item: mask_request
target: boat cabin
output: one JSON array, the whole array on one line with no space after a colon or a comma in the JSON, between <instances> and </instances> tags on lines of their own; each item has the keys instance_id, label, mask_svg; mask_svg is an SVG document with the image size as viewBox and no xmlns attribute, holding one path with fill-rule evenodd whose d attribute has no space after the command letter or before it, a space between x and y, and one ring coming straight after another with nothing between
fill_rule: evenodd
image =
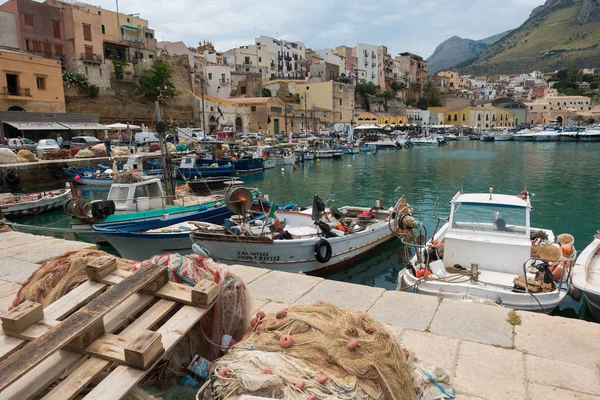
<instances>
[{"instance_id":1,"label":"boat cabin","mask_svg":"<svg viewBox=\"0 0 600 400\"><path fill-rule=\"evenodd\" d=\"M164 193L160 179L156 178L139 182L129 183L113 183L110 188L107 200L114 200L116 212L129 212L146 211L152 209L161 209L164 205Z\"/></svg>"},{"instance_id":2,"label":"boat cabin","mask_svg":"<svg viewBox=\"0 0 600 400\"><path fill-rule=\"evenodd\" d=\"M531 206L529 200L514 196L489 193L475 194L465 194L458 192L451 202L451 211L444 237L444 263L447 268L458 264L465 268L470 269L472 264L478 264L479 269L503 273L522 274L522 265L530 256L531 251L530 230L530 214Z\"/></svg>"}]
</instances>

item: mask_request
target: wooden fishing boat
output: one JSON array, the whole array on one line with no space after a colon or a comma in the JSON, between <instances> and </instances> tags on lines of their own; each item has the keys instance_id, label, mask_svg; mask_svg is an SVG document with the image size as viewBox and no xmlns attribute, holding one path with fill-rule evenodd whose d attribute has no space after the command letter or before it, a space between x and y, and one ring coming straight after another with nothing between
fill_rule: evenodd
<instances>
[{"instance_id":1,"label":"wooden fishing boat","mask_svg":"<svg viewBox=\"0 0 600 400\"><path fill-rule=\"evenodd\" d=\"M572 270L571 279L569 286L569 291L572 296L578 300L582 294L590 310L596 321L600 321L600 232L594 236L594 240L581 252Z\"/></svg>"},{"instance_id":2,"label":"wooden fishing boat","mask_svg":"<svg viewBox=\"0 0 600 400\"><path fill-rule=\"evenodd\" d=\"M72 198L72 192L68 189L61 189L34 193L14 195L10 193L0 195L0 208L4 216L9 217L17 217L29 215L35 215L47 211L62 207L66 202Z\"/></svg>"},{"instance_id":3,"label":"wooden fishing boat","mask_svg":"<svg viewBox=\"0 0 600 400\"><path fill-rule=\"evenodd\" d=\"M113 183L113 179L112 175L101 171L89 168L79 167L70 167L65 169L65 173L71 178L73 179L75 183L80 185L101 186L109 186Z\"/></svg>"},{"instance_id":4,"label":"wooden fishing boat","mask_svg":"<svg viewBox=\"0 0 600 400\"><path fill-rule=\"evenodd\" d=\"M530 205L528 193L518 196L494 194L469 194L457 193L451 201L451 211L448 219L438 219L449 221L426 243L404 242L415 249L409 265L398 274L399 290L411 289L417 293L453 299L486 299L510 308L534 311L552 311L567 294L561 284L566 281L566 274L555 272L556 268L569 269L564 265L571 262L576 255L575 251L569 255L569 261L559 262L564 255L555 243L555 237L551 230L530 227ZM553 270L547 282L548 270ZM532 236L538 238L532 242ZM539 256L534 254L539 251Z\"/></svg>"}]
</instances>

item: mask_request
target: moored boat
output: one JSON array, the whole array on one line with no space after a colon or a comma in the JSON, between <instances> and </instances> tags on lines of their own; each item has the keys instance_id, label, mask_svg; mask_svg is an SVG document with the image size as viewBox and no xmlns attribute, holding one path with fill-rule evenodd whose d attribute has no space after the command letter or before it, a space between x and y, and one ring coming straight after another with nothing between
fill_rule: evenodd
<instances>
[{"instance_id":1,"label":"moored boat","mask_svg":"<svg viewBox=\"0 0 600 400\"><path fill-rule=\"evenodd\" d=\"M596 321L600 321L600 231L594 237L594 239L580 254L572 270L571 276L571 280L569 284L569 290L572 296L578 299L579 295L583 295L590 310Z\"/></svg>"},{"instance_id":2,"label":"moored boat","mask_svg":"<svg viewBox=\"0 0 600 400\"><path fill-rule=\"evenodd\" d=\"M563 259L561 248L554 244L555 240L552 230L530 228L530 205L528 193L524 191L520 196L493 194L469 194L457 193L451 201L451 209L448 221L427 243L406 243L417 249L409 265L399 273L399 290L413 289L417 293L447 298L462 299L472 298L489 300L510 308L534 311L552 311L567 293L561 288L567 277L565 271L576 255L574 250L568 255L569 259Z\"/></svg>"},{"instance_id":3,"label":"moored boat","mask_svg":"<svg viewBox=\"0 0 600 400\"><path fill-rule=\"evenodd\" d=\"M600 140L600 126L596 126L587 129L579 134L580 140L582 142L599 142Z\"/></svg>"},{"instance_id":4,"label":"moored boat","mask_svg":"<svg viewBox=\"0 0 600 400\"><path fill-rule=\"evenodd\" d=\"M73 178L74 182L81 185L100 186L109 186L113 183L113 179L112 175L102 171L89 168L79 167L70 167L64 169L65 173L71 178Z\"/></svg>"},{"instance_id":5,"label":"moored boat","mask_svg":"<svg viewBox=\"0 0 600 400\"><path fill-rule=\"evenodd\" d=\"M47 211L62 207L66 202L72 198L72 190L68 189L53 190L35 193L21 194L14 195L10 193L0 194L0 208L4 217L17 217L29 215L35 215Z\"/></svg>"}]
</instances>

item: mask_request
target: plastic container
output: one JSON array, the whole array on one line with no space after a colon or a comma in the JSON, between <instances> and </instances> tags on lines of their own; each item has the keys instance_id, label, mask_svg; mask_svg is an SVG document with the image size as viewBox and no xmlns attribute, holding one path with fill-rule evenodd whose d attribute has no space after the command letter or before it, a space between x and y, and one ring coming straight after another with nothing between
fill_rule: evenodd
<instances>
[{"instance_id":1,"label":"plastic container","mask_svg":"<svg viewBox=\"0 0 600 400\"><path fill-rule=\"evenodd\" d=\"M440 277L441 278L445 277L448 275L444 265L444 262L441 260L437 260L430 263L429 266L432 273Z\"/></svg>"},{"instance_id":2,"label":"plastic container","mask_svg":"<svg viewBox=\"0 0 600 400\"><path fill-rule=\"evenodd\" d=\"M232 336L230 335L223 335L222 337L221 346L221 350L224 351L228 350L229 347L232 339Z\"/></svg>"}]
</instances>

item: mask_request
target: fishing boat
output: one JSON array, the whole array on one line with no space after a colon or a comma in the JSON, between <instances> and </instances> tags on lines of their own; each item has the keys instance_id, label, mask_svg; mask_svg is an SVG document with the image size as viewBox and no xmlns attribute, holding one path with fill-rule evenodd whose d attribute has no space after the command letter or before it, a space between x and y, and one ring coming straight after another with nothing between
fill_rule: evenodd
<instances>
[{"instance_id":1,"label":"fishing boat","mask_svg":"<svg viewBox=\"0 0 600 400\"><path fill-rule=\"evenodd\" d=\"M587 128L583 133L582 131L579 135L581 143L582 142L599 142L600 140L600 126L597 125L590 128Z\"/></svg>"},{"instance_id":2,"label":"fishing boat","mask_svg":"<svg viewBox=\"0 0 600 400\"><path fill-rule=\"evenodd\" d=\"M417 146L436 146L440 145L440 141L436 137L428 136L422 136L424 137L419 137L412 139L413 144Z\"/></svg>"},{"instance_id":3,"label":"fishing boat","mask_svg":"<svg viewBox=\"0 0 600 400\"><path fill-rule=\"evenodd\" d=\"M594 236L594 240L582 251L572 269L571 278L569 289L571 295L577 300L583 295L590 310L596 321L600 321L600 231Z\"/></svg>"},{"instance_id":4,"label":"fishing boat","mask_svg":"<svg viewBox=\"0 0 600 400\"><path fill-rule=\"evenodd\" d=\"M507 131L495 135L494 137L494 141L498 142L503 141L510 141L514 140L514 135L511 133Z\"/></svg>"},{"instance_id":5,"label":"fishing boat","mask_svg":"<svg viewBox=\"0 0 600 400\"><path fill-rule=\"evenodd\" d=\"M317 159L341 158L343 154L342 150L332 149L320 149L316 151L316 155Z\"/></svg>"},{"instance_id":6,"label":"fishing boat","mask_svg":"<svg viewBox=\"0 0 600 400\"><path fill-rule=\"evenodd\" d=\"M449 133L447 134L445 134L444 137L447 142L452 141L458 141L459 139L456 135Z\"/></svg>"},{"instance_id":7,"label":"fishing boat","mask_svg":"<svg viewBox=\"0 0 600 400\"><path fill-rule=\"evenodd\" d=\"M276 165L276 160L274 159L266 159L264 162L264 169L271 169L275 167Z\"/></svg>"},{"instance_id":8,"label":"fishing boat","mask_svg":"<svg viewBox=\"0 0 600 400\"><path fill-rule=\"evenodd\" d=\"M223 190L233 186L239 186L245 183L235 177L211 177L209 178L202 178L190 180L186 182L195 195L203 196L213 194L213 192Z\"/></svg>"},{"instance_id":9,"label":"fishing boat","mask_svg":"<svg viewBox=\"0 0 600 400\"><path fill-rule=\"evenodd\" d=\"M340 150L341 150L343 154L358 154L360 153L360 149L357 147L349 146L347 147L341 147Z\"/></svg>"},{"instance_id":10,"label":"fishing boat","mask_svg":"<svg viewBox=\"0 0 600 400\"><path fill-rule=\"evenodd\" d=\"M485 133L480 136L480 141L485 142L491 142L495 141L495 137L493 134L489 133Z\"/></svg>"},{"instance_id":11,"label":"fishing boat","mask_svg":"<svg viewBox=\"0 0 600 400\"><path fill-rule=\"evenodd\" d=\"M80 185L101 186L109 186L113 183L113 179L112 174L106 173L106 170L104 171L93 169L92 168L76 167L70 166L72 167L65 168L64 170L67 175L74 180L75 183Z\"/></svg>"},{"instance_id":12,"label":"fishing boat","mask_svg":"<svg viewBox=\"0 0 600 400\"><path fill-rule=\"evenodd\" d=\"M196 254L208 255L216 260L229 264L238 264L263 267L279 271L311 273L328 269L336 269L358 257L365 255L380 245L394 239L392 232L395 228L392 209L385 210L380 208L346 207L326 209L324 203L315 195L312 208L302 211L278 211L262 223L257 224L252 221L235 223L223 232L210 231L199 227L190 234L194 242L193 249Z\"/></svg>"},{"instance_id":13,"label":"fishing boat","mask_svg":"<svg viewBox=\"0 0 600 400\"><path fill-rule=\"evenodd\" d=\"M457 193L452 200L450 215L446 218L438 218L438 225L443 221L447 221L437 233L437 226L431 239L426 244L418 229L405 229L405 237L415 240L402 240L416 251L406 268L399 273L399 290L413 289L416 293L455 299L486 299L510 308L534 311L552 311L568 292L561 287L566 278L561 271L565 270L561 248L555 245L555 238L552 230L529 227L531 206L528 193L524 190L520 196L494 194L492 189L489 193ZM400 210L398 214L402 220L404 211ZM573 250L569 260L577 256Z\"/></svg>"},{"instance_id":14,"label":"fishing boat","mask_svg":"<svg viewBox=\"0 0 600 400\"><path fill-rule=\"evenodd\" d=\"M234 166L230 163L220 163L215 160L197 159L196 155L189 155L182 158L179 166L175 166L178 176L184 179L213 177L224 176L229 176L233 175L235 171Z\"/></svg>"},{"instance_id":15,"label":"fishing boat","mask_svg":"<svg viewBox=\"0 0 600 400\"><path fill-rule=\"evenodd\" d=\"M21 194L14 194L8 193L0 194L0 208L4 217L19 217L29 215L35 215L58 208L62 207L66 202L72 198L72 190L68 189L53 190L35 193Z\"/></svg>"}]
</instances>

